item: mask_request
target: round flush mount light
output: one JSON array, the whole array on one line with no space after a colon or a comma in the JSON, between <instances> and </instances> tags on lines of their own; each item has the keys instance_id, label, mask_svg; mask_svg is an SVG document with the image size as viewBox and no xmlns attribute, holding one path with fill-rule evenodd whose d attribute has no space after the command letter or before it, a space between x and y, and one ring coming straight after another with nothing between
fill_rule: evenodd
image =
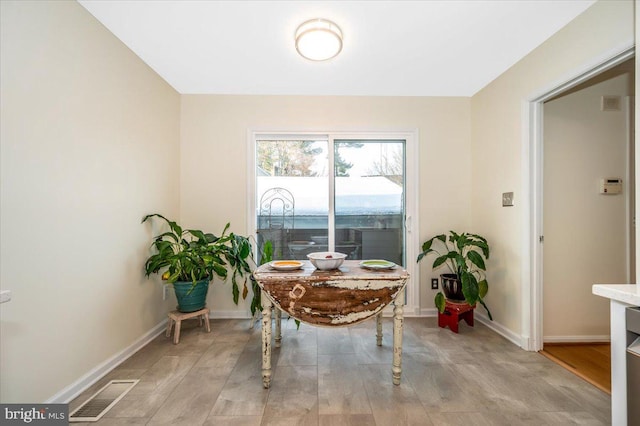
<instances>
[{"instance_id":1,"label":"round flush mount light","mask_svg":"<svg viewBox=\"0 0 640 426\"><path fill-rule=\"evenodd\" d=\"M296 48L300 55L310 60L317 61L322 61L330 59L336 56L342 49L342 32L336 24L326 19L318 18L303 22L297 29L295 34Z\"/></svg>"}]
</instances>

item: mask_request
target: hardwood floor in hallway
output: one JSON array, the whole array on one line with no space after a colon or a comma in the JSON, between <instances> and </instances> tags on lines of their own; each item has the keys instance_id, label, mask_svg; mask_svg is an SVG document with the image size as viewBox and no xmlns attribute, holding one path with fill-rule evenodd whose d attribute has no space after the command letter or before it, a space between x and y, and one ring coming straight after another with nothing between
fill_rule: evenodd
<instances>
[{"instance_id":1,"label":"hardwood floor in hallway","mask_svg":"<svg viewBox=\"0 0 640 426\"><path fill-rule=\"evenodd\" d=\"M609 343L546 343L541 353L574 373L585 380L611 395L611 351Z\"/></svg>"},{"instance_id":2,"label":"hardwood floor in hallway","mask_svg":"<svg viewBox=\"0 0 640 426\"><path fill-rule=\"evenodd\" d=\"M611 403L608 395L538 353L524 351L478 322L474 328L461 324L459 334L438 327L436 318L405 318L402 384L394 387L391 378L392 342L392 321L385 317L383 346L376 346L375 320L347 328L314 328L302 324L298 331L293 320L283 322L282 348L274 348L272 356L273 372L271 389L263 389L261 377L261 335L258 322L253 330L248 320L211 320L211 333L207 333L193 320L185 321L178 346L162 334L70 403L70 412L111 379L140 379L139 383L100 420L96 425L315 425L319 426L362 425L394 426L401 425L558 425L574 424L610 425Z\"/></svg>"}]
</instances>

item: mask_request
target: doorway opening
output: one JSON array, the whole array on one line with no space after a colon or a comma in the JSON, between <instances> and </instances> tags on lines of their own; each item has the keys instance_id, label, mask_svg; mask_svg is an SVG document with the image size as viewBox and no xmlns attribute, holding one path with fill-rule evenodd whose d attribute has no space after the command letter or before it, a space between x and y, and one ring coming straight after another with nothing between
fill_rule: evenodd
<instances>
[{"instance_id":1,"label":"doorway opening","mask_svg":"<svg viewBox=\"0 0 640 426\"><path fill-rule=\"evenodd\" d=\"M610 387L610 366L595 366L597 371L589 371L589 365L579 365L587 352L602 353L601 363L608 362L609 318L608 301L594 297L591 293L592 285L598 283L635 283L634 173L634 118L633 103L635 63L633 49L629 49L578 77L538 97L529 103L530 133L530 182L531 194L529 239L531 254L530 278L530 301L525 324L529 326L528 350L540 351L545 346L550 357L605 391ZM621 183L620 194L607 193L607 183ZM604 371L608 377L597 377Z\"/></svg>"},{"instance_id":2,"label":"doorway opening","mask_svg":"<svg viewBox=\"0 0 640 426\"><path fill-rule=\"evenodd\" d=\"M528 350L535 351L541 350L543 346L543 271L543 249L545 239L543 225L543 171L544 163L543 130L544 102L551 100L612 68L634 57L634 47L630 48L595 66L563 84L548 90L530 100L527 105L528 109L528 136L525 148L528 153L528 159L524 169L525 189L531 195L527 200L528 205L526 222L528 226L523 237L529 263L524 275L523 308L523 347ZM572 176L567 175L567 180ZM566 188L571 188L567 183Z\"/></svg>"}]
</instances>

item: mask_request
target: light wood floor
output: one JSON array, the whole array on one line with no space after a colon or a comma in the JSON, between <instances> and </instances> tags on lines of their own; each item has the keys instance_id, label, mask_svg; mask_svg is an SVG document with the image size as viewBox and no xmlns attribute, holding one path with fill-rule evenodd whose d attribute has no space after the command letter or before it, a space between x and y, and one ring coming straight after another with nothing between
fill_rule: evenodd
<instances>
[{"instance_id":1,"label":"light wood floor","mask_svg":"<svg viewBox=\"0 0 640 426\"><path fill-rule=\"evenodd\" d=\"M611 366L610 343L588 343L582 344L570 343L566 344L552 343L545 343L542 353L582 378L596 386L611 395Z\"/></svg>"},{"instance_id":2,"label":"light wood floor","mask_svg":"<svg viewBox=\"0 0 640 426\"><path fill-rule=\"evenodd\" d=\"M320 426L361 425L395 426L400 425L561 425L572 424L605 425L610 423L611 407L608 395L538 353L524 351L477 322L474 328L461 323L459 335L438 327L435 318L406 318L405 322L402 383L395 387L391 380L391 319L385 319L383 347L376 346L374 320L349 328L313 328L303 324L297 332L293 321L283 322L283 347L273 351L273 376L270 390L263 389L261 379L261 336L258 323L252 331L247 320L211 320L212 333L207 334L192 320L185 322L179 345L161 335L69 404L71 411L110 379L140 379L139 383L102 418L98 425L316 425Z\"/></svg>"}]
</instances>

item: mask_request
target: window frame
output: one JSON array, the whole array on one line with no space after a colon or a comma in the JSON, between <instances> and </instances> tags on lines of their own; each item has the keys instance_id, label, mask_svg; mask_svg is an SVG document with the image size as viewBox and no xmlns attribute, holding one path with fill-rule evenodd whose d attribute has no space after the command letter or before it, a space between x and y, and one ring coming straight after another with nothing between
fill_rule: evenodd
<instances>
[{"instance_id":1,"label":"window frame","mask_svg":"<svg viewBox=\"0 0 640 426\"><path fill-rule=\"evenodd\" d=\"M406 269L410 275L405 291L406 295L405 316L420 316L420 300L419 269L415 260L417 256L420 243L419 238L419 173L418 134L417 130L377 131L274 131L249 129L247 137L247 233L256 239L256 178L256 149L258 140L327 140L328 148L329 164L333 165L335 140L355 139L368 140L405 140L405 246ZM329 195L329 244L334 244L335 230L335 214L334 195L335 187L335 174L332 170L328 173Z\"/></svg>"}]
</instances>

